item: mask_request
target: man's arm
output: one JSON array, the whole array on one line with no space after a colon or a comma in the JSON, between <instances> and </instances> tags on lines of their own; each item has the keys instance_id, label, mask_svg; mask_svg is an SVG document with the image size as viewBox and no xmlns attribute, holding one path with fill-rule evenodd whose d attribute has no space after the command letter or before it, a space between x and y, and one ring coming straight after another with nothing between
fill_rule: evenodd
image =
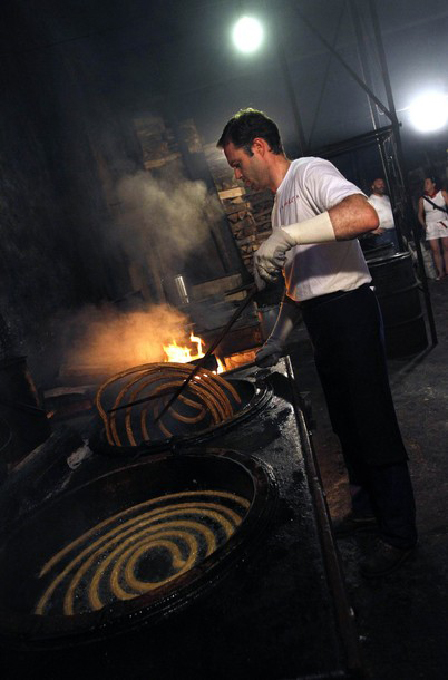
<instances>
[{"instance_id":1,"label":"man's arm","mask_svg":"<svg viewBox=\"0 0 448 680\"><path fill-rule=\"evenodd\" d=\"M296 245L305 244L313 244L356 239L360 235L376 229L379 224L378 214L368 202L366 197L360 194L350 194L330 209L305 221L278 228L272 234L260 247L254 254L254 264L259 276L266 281L273 281L284 264L288 250Z\"/></svg>"},{"instance_id":2,"label":"man's arm","mask_svg":"<svg viewBox=\"0 0 448 680\"><path fill-rule=\"evenodd\" d=\"M353 194L342 199L342 201L328 211L336 240L348 240L356 238L363 234L377 229L379 225L379 218L377 212L369 202L366 197L360 194Z\"/></svg>"},{"instance_id":3,"label":"man's arm","mask_svg":"<svg viewBox=\"0 0 448 680\"><path fill-rule=\"evenodd\" d=\"M418 218L419 222L423 229L426 229L426 225L424 216L423 205L423 198L421 197L419 198L418 213Z\"/></svg>"},{"instance_id":4,"label":"man's arm","mask_svg":"<svg viewBox=\"0 0 448 680\"><path fill-rule=\"evenodd\" d=\"M288 338L294 327L301 318L300 306L285 294L284 294L282 303L273 330L261 349L257 351L255 360L256 364L262 367L266 367L273 366L281 357L285 348Z\"/></svg>"},{"instance_id":5,"label":"man's arm","mask_svg":"<svg viewBox=\"0 0 448 680\"><path fill-rule=\"evenodd\" d=\"M379 235L383 233L384 229L380 228L382 227L380 225L379 227L371 232L374 234L375 234ZM370 195L367 200L368 200L369 204L376 210L374 200L372 200L372 195Z\"/></svg>"}]
</instances>

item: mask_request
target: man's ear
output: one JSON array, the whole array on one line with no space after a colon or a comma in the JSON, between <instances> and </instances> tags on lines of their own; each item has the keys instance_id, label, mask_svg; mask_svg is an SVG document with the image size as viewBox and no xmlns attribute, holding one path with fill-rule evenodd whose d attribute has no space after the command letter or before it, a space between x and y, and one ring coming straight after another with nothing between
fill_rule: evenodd
<instances>
[{"instance_id":1,"label":"man's ear","mask_svg":"<svg viewBox=\"0 0 448 680\"><path fill-rule=\"evenodd\" d=\"M254 154L257 153L262 156L266 155L265 154L271 150L269 145L264 138L260 137L255 137L252 142L252 149Z\"/></svg>"}]
</instances>

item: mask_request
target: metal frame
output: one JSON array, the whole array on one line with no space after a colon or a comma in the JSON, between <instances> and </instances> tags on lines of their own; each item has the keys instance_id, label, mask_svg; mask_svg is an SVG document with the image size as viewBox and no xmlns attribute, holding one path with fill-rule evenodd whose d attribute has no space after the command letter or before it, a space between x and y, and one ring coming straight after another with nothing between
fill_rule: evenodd
<instances>
[{"instance_id":1,"label":"metal frame","mask_svg":"<svg viewBox=\"0 0 448 680\"><path fill-rule=\"evenodd\" d=\"M433 347L437 345L438 340L422 253L415 212L412 207L411 194L406 172L400 133L400 123L396 112L375 0L367 0L370 19L373 32L382 79L387 98L387 106L373 93L368 54L366 49L358 3L354 0L346 0L342 8L342 13L349 4L356 38L361 71L361 76L349 65L330 42L324 38L295 2L294 9L300 19L365 92L368 98L373 131L323 148L312 153L322 155L333 155L354 150L373 143L377 144L393 207L397 214L397 232L400 249L403 249L403 233L402 225L409 224L415 241L419 275L425 300L427 315ZM292 106L296 130L300 132L298 139L302 153L310 151L303 136L303 128L296 99L291 86L289 73L283 53L280 58L288 87L288 92ZM378 109L390 119L390 125L380 128L379 124ZM337 40L340 22L333 43ZM325 86L324 81L321 94Z\"/></svg>"},{"instance_id":2,"label":"metal frame","mask_svg":"<svg viewBox=\"0 0 448 680\"><path fill-rule=\"evenodd\" d=\"M300 396L298 392L291 360L288 355L284 360L287 375L290 381L292 392L292 400L303 446L302 450L304 462L307 469L311 495L313 499L322 551L327 575L334 598L334 609L340 628L340 632L347 657L348 670L351 678L363 678L363 665L358 633L354 613L347 595L345 581L339 551L333 535L329 509L325 496L319 464L312 443L312 433L306 422ZM347 678L347 674L343 671L334 677Z\"/></svg>"}]
</instances>

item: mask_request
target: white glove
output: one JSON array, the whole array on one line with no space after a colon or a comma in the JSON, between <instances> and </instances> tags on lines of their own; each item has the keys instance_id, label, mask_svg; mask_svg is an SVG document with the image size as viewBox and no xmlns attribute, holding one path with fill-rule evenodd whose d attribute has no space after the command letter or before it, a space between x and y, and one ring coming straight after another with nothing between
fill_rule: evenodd
<instances>
[{"instance_id":1,"label":"white glove","mask_svg":"<svg viewBox=\"0 0 448 680\"><path fill-rule=\"evenodd\" d=\"M279 270L283 268L286 258L286 252L296 245L335 241L335 236L330 217L327 211L308 220L276 229L254 254L254 268L261 279L271 282L277 278Z\"/></svg>"},{"instance_id":2,"label":"white glove","mask_svg":"<svg viewBox=\"0 0 448 680\"><path fill-rule=\"evenodd\" d=\"M264 290L266 286L266 281L262 278L258 272L254 261L253 272L255 285L258 291L260 292Z\"/></svg>"},{"instance_id":3,"label":"white glove","mask_svg":"<svg viewBox=\"0 0 448 680\"><path fill-rule=\"evenodd\" d=\"M286 258L286 252L295 245L294 241L282 228L273 232L269 238L261 244L260 248L254 253L254 271L263 281L273 282L277 279L284 265Z\"/></svg>"},{"instance_id":4,"label":"white glove","mask_svg":"<svg viewBox=\"0 0 448 680\"><path fill-rule=\"evenodd\" d=\"M285 295L281 305L279 314L271 334L261 349L257 351L255 361L258 366L265 367L273 366L283 355L287 339L296 324L301 317L301 312L298 303L293 301Z\"/></svg>"},{"instance_id":5,"label":"white glove","mask_svg":"<svg viewBox=\"0 0 448 680\"><path fill-rule=\"evenodd\" d=\"M270 367L276 364L282 356L284 348L284 344L278 339L269 337L266 341L262 348L256 352L255 362L257 366L265 368Z\"/></svg>"}]
</instances>

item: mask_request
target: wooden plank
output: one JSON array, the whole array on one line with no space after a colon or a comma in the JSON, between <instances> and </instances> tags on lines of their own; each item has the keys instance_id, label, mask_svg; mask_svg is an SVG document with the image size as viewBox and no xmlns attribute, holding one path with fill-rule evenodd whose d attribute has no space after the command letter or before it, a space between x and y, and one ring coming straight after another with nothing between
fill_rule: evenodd
<instances>
[{"instance_id":1,"label":"wooden plank","mask_svg":"<svg viewBox=\"0 0 448 680\"><path fill-rule=\"evenodd\" d=\"M223 295L228 291L238 287L242 284L242 275L238 273L193 286L192 289L192 296L193 300L199 300L216 295Z\"/></svg>"},{"instance_id":2,"label":"wooden plank","mask_svg":"<svg viewBox=\"0 0 448 680\"><path fill-rule=\"evenodd\" d=\"M244 195L244 190L243 188L239 186L232 187L234 188L223 190L225 191L219 191L218 194L221 200L242 196Z\"/></svg>"}]
</instances>

